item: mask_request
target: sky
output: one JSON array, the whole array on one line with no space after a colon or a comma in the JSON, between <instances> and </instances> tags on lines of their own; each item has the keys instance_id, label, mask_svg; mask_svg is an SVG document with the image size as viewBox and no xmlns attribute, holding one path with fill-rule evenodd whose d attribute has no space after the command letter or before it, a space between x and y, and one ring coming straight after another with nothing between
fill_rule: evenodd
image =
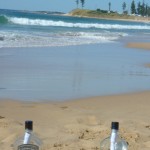
<instances>
[{"instance_id":1,"label":"sky","mask_svg":"<svg viewBox=\"0 0 150 150\"><path fill-rule=\"evenodd\" d=\"M28 10L35 11L39 10L48 11L56 11L63 12L67 13L76 8L77 8L76 4L76 0L0 0L0 8L3 9L7 9L24 10ZM130 13L130 7L132 0L85 0L85 4L84 9L90 9L95 10L98 8L106 10L108 10L108 3L111 2L111 10L120 12L121 14L122 10L122 6L123 2L126 2L127 6L127 9ZM146 4L147 3L150 7L150 0L144 0ZM143 0L135 0L136 5L139 1L142 2L143 2ZM79 8L81 8L81 4L79 4Z\"/></svg>"}]
</instances>

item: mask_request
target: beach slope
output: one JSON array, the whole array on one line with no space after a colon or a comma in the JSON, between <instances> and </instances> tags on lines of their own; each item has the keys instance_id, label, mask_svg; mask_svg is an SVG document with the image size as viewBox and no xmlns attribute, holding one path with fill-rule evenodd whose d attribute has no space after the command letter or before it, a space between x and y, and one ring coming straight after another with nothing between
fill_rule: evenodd
<instances>
[{"instance_id":1,"label":"beach slope","mask_svg":"<svg viewBox=\"0 0 150 150\"><path fill-rule=\"evenodd\" d=\"M149 98L150 96L150 92L142 92L140 93L126 94L122 95L112 96L105 96L82 99L75 100L62 102L22 102L7 100L0 100L0 108L0 148L4 150L9 150L13 148L13 143L15 139L19 136L24 133L24 121L29 119L34 121L34 132L41 138L43 142L43 146L44 150L59 150L57 149L66 150L94 150L99 149L100 143L101 140L106 137L110 134L110 127L111 121L120 121L120 133L122 137L126 139L129 145L130 150L150 150L150 119L149 121L150 113L150 108L149 110L150 102Z\"/></svg>"}]
</instances>

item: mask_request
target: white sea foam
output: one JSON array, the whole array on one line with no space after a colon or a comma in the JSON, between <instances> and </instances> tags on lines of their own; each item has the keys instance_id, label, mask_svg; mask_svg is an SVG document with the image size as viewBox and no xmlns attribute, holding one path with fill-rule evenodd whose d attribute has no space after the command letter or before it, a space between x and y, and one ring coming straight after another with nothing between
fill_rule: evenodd
<instances>
[{"instance_id":1,"label":"white sea foam","mask_svg":"<svg viewBox=\"0 0 150 150\"><path fill-rule=\"evenodd\" d=\"M4 41L0 41L0 47L31 47L50 46L59 46L74 45L89 44L98 43L102 43L111 42L123 36L126 36L127 34L119 32L112 33L110 32L101 32L97 33L93 32L62 32L56 33L30 32L25 32L15 31L17 32L11 31L7 32L1 31L0 33L0 37L3 37Z\"/></svg>"},{"instance_id":2,"label":"white sea foam","mask_svg":"<svg viewBox=\"0 0 150 150\"><path fill-rule=\"evenodd\" d=\"M9 21L15 24L26 25L48 26L55 26L66 27L70 27L87 28L91 28L108 29L130 29L137 30L135 29L142 30L150 30L150 26L148 25L127 25L113 24L109 24L93 23L75 23L60 21L47 20L41 19L37 19L21 18L13 17L9 17Z\"/></svg>"}]
</instances>

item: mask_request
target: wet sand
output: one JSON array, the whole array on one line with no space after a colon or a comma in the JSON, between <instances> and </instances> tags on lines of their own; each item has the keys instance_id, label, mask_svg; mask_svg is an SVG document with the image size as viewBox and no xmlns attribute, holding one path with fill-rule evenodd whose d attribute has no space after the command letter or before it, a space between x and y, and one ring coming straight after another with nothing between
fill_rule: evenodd
<instances>
[{"instance_id":1,"label":"wet sand","mask_svg":"<svg viewBox=\"0 0 150 150\"><path fill-rule=\"evenodd\" d=\"M146 67L150 68L150 64L145 64L145 68Z\"/></svg>"},{"instance_id":2,"label":"wet sand","mask_svg":"<svg viewBox=\"0 0 150 150\"><path fill-rule=\"evenodd\" d=\"M131 48L135 48L143 50L150 50L150 43L146 42L138 43L140 42L136 42L134 43L133 41L132 43L128 43L127 46L127 47ZM146 66L144 67L150 68L150 63L147 63L143 65Z\"/></svg>"},{"instance_id":3,"label":"wet sand","mask_svg":"<svg viewBox=\"0 0 150 150\"><path fill-rule=\"evenodd\" d=\"M127 47L134 48L143 49L150 50L150 43L146 42L146 43L143 42L141 43L137 42L139 43L134 42L136 43L132 42L134 43L129 43L128 42Z\"/></svg>"},{"instance_id":4,"label":"wet sand","mask_svg":"<svg viewBox=\"0 0 150 150\"><path fill-rule=\"evenodd\" d=\"M150 53L147 51L137 50L133 48L128 48L124 47L124 42L120 43L111 43L106 43L86 45L66 46L62 47L20 48L2 48L0 51L0 99L10 99L30 101L51 100L55 100L59 101L82 98L104 95L108 95L132 92L150 90L149 78L150 74L150 69L144 68L144 64L149 63Z\"/></svg>"}]
</instances>

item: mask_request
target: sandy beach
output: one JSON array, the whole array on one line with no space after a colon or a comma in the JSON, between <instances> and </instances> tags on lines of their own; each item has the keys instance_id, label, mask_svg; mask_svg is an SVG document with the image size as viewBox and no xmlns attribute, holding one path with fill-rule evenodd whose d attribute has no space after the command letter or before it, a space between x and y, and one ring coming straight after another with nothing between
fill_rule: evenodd
<instances>
[{"instance_id":1,"label":"sandy beach","mask_svg":"<svg viewBox=\"0 0 150 150\"><path fill-rule=\"evenodd\" d=\"M105 96L82 99L75 100L62 102L44 102L40 103L26 102L21 102L6 100L0 101L0 115L1 113L0 122L0 145L1 149L5 150L9 150L13 148L13 143L16 138L24 133L24 121L30 119L34 121L34 132L41 138L43 142L43 146L44 150L61 150L73 150L77 149L84 150L94 150L99 149L100 143L101 140L106 137L110 134L110 125L111 121L120 121L120 133L123 138L128 142L130 150L150 150L150 123L149 119L150 109L149 110L150 102L149 98L150 96L150 92L139 92L141 93L136 93L113 96Z\"/></svg>"},{"instance_id":2,"label":"sandy beach","mask_svg":"<svg viewBox=\"0 0 150 150\"><path fill-rule=\"evenodd\" d=\"M118 14L107 14L100 19L93 18L96 11L90 13L92 18L78 17L74 17L63 15L58 15L31 13L27 11L0 9L0 24L1 28L0 33L0 150L13 150L15 140L19 137L24 135L24 122L27 120L33 120L33 132L43 141L42 150L99 150L101 141L110 135L110 127L112 121L120 122L120 136L126 140L130 150L150 150L150 50L150 44L149 40L150 30L149 18L122 15L123 17ZM126 20L117 20L120 18ZM131 20L129 22L128 16Z\"/></svg>"},{"instance_id":3,"label":"sandy beach","mask_svg":"<svg viewBox=\"0 0 150 150\"><path fill-rule=\"evenodd\" d=\"M24 102L12 100L7 100L1 99L0 104L0 148L4 150L8 150L13 149L13 144L16 138L24 134L24 120L33 120L34 124L34 131L43 142L43 150L98 150L100 146L100 141L106 137L110 135L110 125L112 121L116 121L120 122L120 135L127 141L129 146L129 150L150 150L150 119L149 121L150 113L150 99L149 101L150 94L149 90L144 92L141 92L125 94L105 96L92 97L81 99L77 99L59 102L50 101L48 102ZM141 48L145 48L149 49L149 44L132 43L127 45L130 47Z\"/></svg>"},{"instance_id":4,"label":"sandy beach","mask_svg":"<svg viewBox=\"0 0 150 150\"><path fill-rule=\"evenodd\" d=\"M100 147L100 141L106 137L110 135L110 125L112 121L116 121L120 122L120 134L127 142L129 146L129 150L150 150L150 119L149 121L150 113L150 108L149 110L150 102L150 94L150 91L140 92L125 94L105 96L89 97L80 99L76 99L65 101L56 101L26 102L14 100L1 99L0 104L0 148L4 150L9 150L13 149L13 144L16 139L20 136L24 134L24 120L33 120L34 124L34 131L43 142L43 150L98 150ZM126 46L132 48L149 49L149 43L131 43Z\"/></svg>"}]
</instances>

